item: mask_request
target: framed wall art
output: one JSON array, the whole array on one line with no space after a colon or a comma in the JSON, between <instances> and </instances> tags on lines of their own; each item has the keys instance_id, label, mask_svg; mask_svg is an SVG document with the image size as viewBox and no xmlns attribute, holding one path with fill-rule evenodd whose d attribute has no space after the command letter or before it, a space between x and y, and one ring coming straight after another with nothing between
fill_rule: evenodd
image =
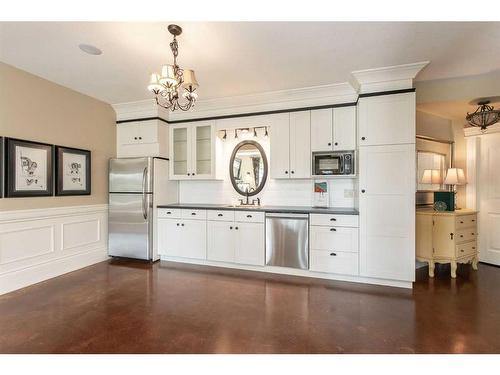
<instances>
[{"instance_id":1,"label":"framed wall art","mask_svg":"<svg viewBox=\"0 0 500 375\"><path fill-rule=\"evenodd\" d=\"M5 138L4 144L5 150L5 197L18 197L49 196L53 196L53 145L30 141L11 138Z\"/></svg>"},{"instance_id":2,"label":"framed wall art","mask_svg":"<svg viewBox=\"0 0 500 375\"><path fill-rule=\"evenodd\" d=\"M4 163L4 158L5 160L4 151L4 137L0 137L0 198L4 197L3 196L4 186L4 168L5 170Z\"/></svg>"},{"instance_id":3,"label":"framed wall art","mask_svg":"<svg viewBox=\"0 0 500 375\"><path fill-rule=\"evenodd\" d=\"M56 162L56 196L75 195L91 195L91 153L89 150L85 150L60 146L55 146Z\"/></svg>"}]
</instances>

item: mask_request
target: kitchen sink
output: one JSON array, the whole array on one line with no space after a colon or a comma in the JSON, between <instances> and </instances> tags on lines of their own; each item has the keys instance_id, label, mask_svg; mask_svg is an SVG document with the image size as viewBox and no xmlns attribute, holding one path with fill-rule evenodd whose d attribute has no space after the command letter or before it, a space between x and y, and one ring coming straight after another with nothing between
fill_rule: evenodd
<instances>
[{"instance_id":1,"label":"kitchen sink","mask_svg":"<svg viewBox=\"0 0 500 375\"><path fill-rule=\"evenodd\" d=\"M262 209L263 207L264 206L252 205L228 205L224 207L231 208L237 208L254 209Z\"/></svg>"}]
</instances>

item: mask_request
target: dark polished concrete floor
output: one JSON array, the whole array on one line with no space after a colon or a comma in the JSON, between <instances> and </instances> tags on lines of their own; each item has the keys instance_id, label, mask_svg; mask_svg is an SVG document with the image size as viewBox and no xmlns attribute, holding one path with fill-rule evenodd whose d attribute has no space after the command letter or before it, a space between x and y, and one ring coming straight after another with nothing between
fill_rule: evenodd
<instances>
[{"instance_id":1,"label":"dark polished concrete floor","mask_svg":"<svg viewBox=\"0 0 500 375\"><path fill-rule=\"evenodd\" d=\"M413 290L318 280L173 264L146 264L123 261L112 261L98 264L0 297L0 353L500 353L500 268L480 264L477 273L466 266L459 268L457 279L450 279L449 269L444 266L436 270L436 279L429 279L422 269Z\"/></svg>"}]
</instances>

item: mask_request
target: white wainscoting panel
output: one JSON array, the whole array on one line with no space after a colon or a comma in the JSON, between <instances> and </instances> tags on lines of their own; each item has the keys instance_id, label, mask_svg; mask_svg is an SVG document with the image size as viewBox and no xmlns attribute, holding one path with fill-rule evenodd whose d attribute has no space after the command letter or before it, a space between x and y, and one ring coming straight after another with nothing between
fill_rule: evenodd
<instances>
[{"instance_id":1,"label":"white wainscoting panel","mask_svg":"<svg viewBox=\"0 0 500 375\"><path fill-rule=\"evenodd\" d=\"M108 208L107 204L86 206L64 207L45 209L0 211L0 294L6 293L107 259L107 220Z\"/></svg>"}]
</instances>

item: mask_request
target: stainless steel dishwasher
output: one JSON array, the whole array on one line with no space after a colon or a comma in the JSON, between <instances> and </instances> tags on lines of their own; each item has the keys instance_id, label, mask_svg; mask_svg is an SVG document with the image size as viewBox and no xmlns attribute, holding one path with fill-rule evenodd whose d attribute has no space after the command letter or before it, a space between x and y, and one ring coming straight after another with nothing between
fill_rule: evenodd
<instances>
[{"instance_id":1,"label":"stainless steel dishwasher","mask_svg":"<svg viewBox=\"0 0 500 375\"><path fill-rule=\"evenodd\" d=\"M304 269L308 269L309 265L309 214L266 213L266 265Z\"/></svg>"}]
</instances>

